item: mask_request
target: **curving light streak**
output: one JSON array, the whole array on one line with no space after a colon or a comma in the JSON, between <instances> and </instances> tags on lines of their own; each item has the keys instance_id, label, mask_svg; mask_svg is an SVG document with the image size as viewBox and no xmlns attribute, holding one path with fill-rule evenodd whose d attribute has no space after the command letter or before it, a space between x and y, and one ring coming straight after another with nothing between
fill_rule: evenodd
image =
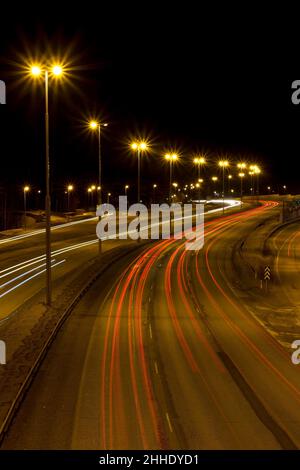
<instances>
[{"instance_id":1,"label":"curving light streak","mask_svg":"<svg viewBox=\"0 0 300 470\"><path fill-rule=\"evenodd\" d=\"M0 271L0 273L6 273L1 275L0 274L0 279L23 269L39 262L43 260L45 260L45 256L43 255L40 256L31 260L27 261L26 261Z\"/></svg>"},{"instance_id":2,"label":"curving light streak","mask_svg":"<svg viewBox=\"0 0 300 470\"><path fill-rule=\"evenodd\" d=\"M18 235L4 239L5 240L0 240L0 244L4 244L10 242L17 241L26 238L45 233L45 229L39 229L32 232L27 233ZM69 222L61 224L56 225L51 227L51 231L53 231L79 224L98 220L98 217L91 217L89 218L77 221Z\"/></svg>"},{"instance_id":3,"label":"curving light streak","mask_svg":"<svg viewBox=\"0 0 300 470\"><path fill-rule=\"evenodd\" d=\"M27 278L15 286L11 288L2 294L1 293L0 298L2 298L19 287L23 285L31 280L47 271L44 268L43 270ZM65 262L66 260L64 259L51 266L53 268Z\"/></svg>"},{"instance_id":4,"label":"curving light streak","mask_svg":"<svg viewBox=\"0 0 300 470\"><path fill-rule=\"evenodd\" d=\"M46 263L43 264L38 266L37 266L34 268L19 275L11 279L5 283L1 285L0 284L0 289L1 289L12 283L21 278L32 272L36 271L36 270L45 266L46 266ZM51 260L51 264L53 261L53 263L57 260ZM11 274L10 272L9 274Z\"/></svg>"}]
</instances>

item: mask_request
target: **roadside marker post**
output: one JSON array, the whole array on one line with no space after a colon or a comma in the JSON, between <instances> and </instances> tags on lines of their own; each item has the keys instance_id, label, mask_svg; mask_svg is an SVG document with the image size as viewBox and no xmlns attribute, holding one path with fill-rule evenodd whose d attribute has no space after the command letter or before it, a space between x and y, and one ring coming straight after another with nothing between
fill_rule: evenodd
<instances>
[{"instance_id":1,"label":"roadside marker post","mask_svg":"<svg viewBox=\"0 0 300 470\"><path fill-rule=\"evenodd\" d=\"M268 281L272 280L271 279L271 270L270 266L265 266L264 271L264 279L265 283L266 291L268 290Z\"/></svg>"}]
</instances>

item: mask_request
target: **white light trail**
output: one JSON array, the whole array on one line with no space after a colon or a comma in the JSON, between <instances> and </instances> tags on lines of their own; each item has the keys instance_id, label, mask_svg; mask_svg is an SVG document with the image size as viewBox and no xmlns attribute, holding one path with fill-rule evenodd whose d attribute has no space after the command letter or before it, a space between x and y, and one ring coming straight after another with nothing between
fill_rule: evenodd
<instances>
[{"instance_id":1,"label":"white light trail","mask_svg":"<svg viewBox=\"0 0 300 470\"><path fill-rule=\"evenodd\" d=\"M8 294L21 286L25 284L34 278L42 274L47 270L45 269L43 269L43 270L27 278L20 283L15 286L14 286L2 294L1 293L0 298L2 298ZM63 259L65 260L62 260L51 266L53 268L65 262L67 260Z\"/></svg>"}]
</instances>

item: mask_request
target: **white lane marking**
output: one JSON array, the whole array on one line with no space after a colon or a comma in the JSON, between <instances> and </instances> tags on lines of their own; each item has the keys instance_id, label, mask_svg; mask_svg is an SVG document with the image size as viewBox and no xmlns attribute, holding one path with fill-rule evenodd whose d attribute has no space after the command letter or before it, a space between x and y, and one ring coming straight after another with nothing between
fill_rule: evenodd
<instances>
[{"instance_id":1,"label":"white lane marking","mask_svg":"<svg viewBox=\"0 0 300 470\"><path fill-rule=\"evenodd\" d=\"M152 329L151 324L149 324L149 328L150 336L151 340L153 338L152 333Z\"/></svg>"},{"instance_id":2,"label":"white lane marking","mask_svg":"<svg viewBox=\"0 0 300 470\"><path fill-rule=\"evenodd\" d=\"M173 433L173 429L169 416L169 415L166 411L166 417L170 431L172 432L170 433Z\"/></svg>"},{"instance_id":3,"label":"white lane marking","mask_svg":"<svg viewBox=\"0 0 300 470\"><path fill-rule=\"evenodd\" d=\"M1 298L28 282L34 278L46 272L46 269L43 270L31 276L15 286L8 290L4 293L0 295L0 299ZM53 268L65 262L66 261L65 259L51 266Z\"/></svg>"},{"instance_id":4,"label":"white lane marking","mask_svg":"<svg viewBox=\"0 0 300 470\"><path fill-rule=\"evenodd\" d=\"M154 363L155 369L157 376L159 374L158 370L158 366L156 360Z\"/></svg>"},{"instance_id":5,"label":"white lane marking","mask_svg":"<svg viewBox=\"0 0 300 470\"><path fill-rule=\"evenodd\" d=\"M5 283L1 285L0 284L0 289L1 289L21 278L32 272L36 271L36 270L45 266L46 266L46 263L42 263L44 264L35 267L28 271L26 271L23 273L11 279ZM50 263L55 263L56 260L54 259L50 261L52 262Z\"/></svg>"}]
</instances>

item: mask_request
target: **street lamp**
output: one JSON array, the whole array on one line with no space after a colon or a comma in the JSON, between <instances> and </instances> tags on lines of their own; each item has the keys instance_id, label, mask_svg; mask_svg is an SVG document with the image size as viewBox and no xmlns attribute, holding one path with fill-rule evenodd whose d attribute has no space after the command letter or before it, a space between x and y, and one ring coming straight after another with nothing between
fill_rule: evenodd
<instances>
[{"instance_id":1,"label":"street lamp","mask_svg":"<svg viewBox=\"0 0 300 470\"><path fill-rule=\"evenodd\" d=\"M106 127L109 125L106 123L102 123L95 120L91 120L89 123L89 126L92 131L97 131L98 133L98 189L98 205L100 206L102 203L102 169L101 148L101 126ZM100 238L99 239L98 245L99 253L100 255L102 251L102 242ZM99 216L99 222L101 218Z\"/></svg>"},{"instance_id":2,"label":"street lamp","mask_svg":"<svg viewBox=\"0 0 300 470\"><path fill-rule=\"evenodd\" d=\"M87 190L88 196L88 208L89 210L90 201L90 197L92 193L91 187L90 186Z\"/></svg>"},{"instance_id":3,"label":"street lamp","mask_svg":"<svg viewBox=\"0 0 300 470\"><path fill-rule=\"evenodd\" d=\"M258 198L259 195L259 175L261 174L261 170L259 166L258 165L254 165L253 169L254 173L256 176L257 181L256 182L256 192Z\"/></svg>"},{"instance_id":4,"label":"street lamp","mask_svg":"<svg viewBox=\"0 0 300 470\"><path fill-rule=\"evenodd\" d=\"M201 168L201 166L206 164L206 159L203 157L195 157L193 161L194 163L197 167L197 174L198 182L200 182ZM200 185L199 187L198 198L200 202L200 199L201 194Z\"/></svg>"},{"instance_id":5,"label":"street lamp","mask_svg":"<svg viewBox=\"0 0 300 470\"><path fill-rule=\"evenodd\" d=\"M224 215L225 208L224 204L225 188L225 167L226 169L229 165L229 162L226 160L220 160L218 163L219 165L222 169L222 190L223 208L223 213Z\"/></svg>"},{"instance_id":6,"label":"street lamp","mask_svg":"<svg viewBox=\"0 0 300 470\"><path fill-rule=\"evenodd\" d=\"M231 191L231 185L230 182L231 184L232 175L228 175L228 195Z\"/></svg>"},{"instance_id":7,"label":"street lamp","mask_svg":"<svg viewBox=\"0 0 300 470\"><path fill-rule=\"evenodd\" d=\"M239 173L240 181L240 196L241 202L242 204L243 192L243 178L245 177L245 173L241 172Z\"/></svg>"},{"instance_id":8,"label":"street lamp","mask_svg":"<svg viewBox=\"0 0 300 470\"><path fill-rule=\"evenodd\" d=\"M27 226L27 221L26 223L27 213L27 194L30 190L30 188L27 184L23 189L24 199L24 228L26 232Z\"/></svg>"},{"instance_id":9,"label":"street lamp","mask_svg":"<svg viewBox=\"0 0 300 470\"><path fill-rule=\"evenodd\" d=\"M68 185L67 188L68 204L68 213L70 209L70 194L73 190L74 189L73 185Z\"/></svg>"},{"instance_id":10,"label":"street lamp","mask_svg":"<svg viewBox=\"0 0 300 470\"><path fill-rule=\"evenodd\" d=\"M102 168L101 147L101 127L106 127L109 125L106 123L102 123L98 121L92 119L89 123L89 128L93 131L97 131L98 133L98 189L98 204L101 205L102 201Z\"/></svg>"},{"instance_id":11,"label":"street lamp","mask_svg":"<svg viewBox=\"0 0 300 470\"><path fill-rule=\"evenodd\" d=\"M129 185L125 185L125 196L127 196L127 190L129 189Z\"/></svg>"},{"instance_id":12,"label":"street lamp","mask_svg":"<svg viewBox=\"0 0 300 470\"><path fill-rule=\"evenodd\" d=\"M172 176L173 170L173 164L177 161L178 157L178 155L174 153L172 154L166 154L165 157L166 160L169 161L169 199L169 203L171 203L172 184L172 180L173 174Z\"/></svg>"},{"instance_id":13,"label":"street lamp","mask_svg":"<svg viewBox=\"0 0 300 470\"><path fill-rule=\"evenodd\" d=\"M155 205L155 201L156 197L155 198L156 194L157 184L153 184L153 202Z\"/></svg>"},{"instance_id":14,"label":"street lamp","mask_svg":"<svg viewBox=\"0 0 300 470\"><path fill-rule=\"evenodd\" d=\"M146 151L148 147L146 142L142 141L140 142L133 142L131 145L131 149L135 151L137 151L138 163L138 172L137 191L137 201L139 204L140 200L140 168L141 164L140 160L141 154L142 151Z\"/></svg>"},{"instance_id":15,"label":"street lamp","mask_svg":"<svg viewBox=\"0 0 300 470\"><path fill-rule=\"evenodd\" d=\"M250 191L252 196L253 192L253 181L254 171L250 171L249 173L251 185Z\"/></svg>"},{"instance_id":16,"label":"street lamp","mask_svg":"<svg viewBox=\"0 0 300 470\"><path fill-rule=\"evenodd\" d=\"M214 182L212 183L216 183L218 181L218 177L214 176L210 179ZM216 193L216 191L213 192Z\"/></svg>"},{"instance_id":17,"label":"street lamp","mask_svg":"<svg viewBox=\"0 0 300 470\"><path fill-rule=\"evenodd\" d=\"M241 170L245 170L247 168L247 164L243 162L241 162L237 164L237 168Z\"/></svg>"},{"instance_id":18,"label":"street lamp","mask_svg":"<svg viewBox=\"0 0 300 470\"><path fill-rule=\"evenodd\" d=\"M109 191L107 194L107 204L109 204L109 202L111 194Z\"/></svg>"},{"instance_id":19,"label":"street lamp","mask_svg":"<svg viewBox=\"0 0 300 470\"><path fill-rule=\"evenodd\" d=\"M46 190L45 201L46 223L46 297L46 302L49 307L51 305L52 297L51 272L51 207L50 184L50 169L49 146L49 76L52 76L56 78L60 78L65 74L62 65L56 63L49 67L44 67L34 63L30 68L30 73L32 77L37 78L43 77L45 85L45 168Z\"/></svg>"}]
</instances>

